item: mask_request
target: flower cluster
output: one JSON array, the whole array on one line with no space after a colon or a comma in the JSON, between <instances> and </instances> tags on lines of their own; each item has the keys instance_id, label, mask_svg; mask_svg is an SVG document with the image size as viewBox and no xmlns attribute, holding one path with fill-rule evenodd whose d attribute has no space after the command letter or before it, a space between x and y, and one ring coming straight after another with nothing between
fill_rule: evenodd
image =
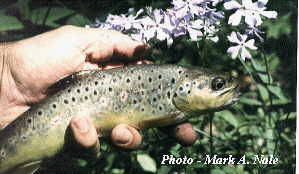
<instances>
[{"instance_id":1,"label":"flower cluster","mask_svg":"<svg viewBox=\"0 0 299 174\"><path fill-rule=\"evenodd\" d=\"M132 38L140 41L147 42L158 40L159 41L166 41L169 47L173 44L173 40L187 35L191 41L197 41L204 38L216 42L219 40L217 33L220 27L221 19L225 18L225 13L222 11L217 11L216 6L220 4L223 5L226 10L235 10L235 12L229 17L228 24L235 26L239 25L242 26L246 25L245 33L243 34L232 32L228 39L233 44L238 44L228 49L228 53L234 58L238 56L244 59L247 58L251 58L251 56L247 49L257 49L254 45L255 40L253 39L246 41L248 37L258 37L262 41L263 41L259 27L262 23L262 16L269 18L276 18L277 13L273 11L265 11L266 9L267 0L259 0L255 2L251 0L242 0L242 4L235 0L231 0L224 3L223 0L173 0L172 3L173 7L165 10L159 9L152 9L150 6L140 10L134 15L133 14L134 9L129 9L128 14L115 15L109 14L105 22L101 22L97 19L95 24L88 25L91 27L97 27L116 30L125 33L130 34ZM245 24L242 20L243 15L245 18Z\"/></svg>"}]
</instances>

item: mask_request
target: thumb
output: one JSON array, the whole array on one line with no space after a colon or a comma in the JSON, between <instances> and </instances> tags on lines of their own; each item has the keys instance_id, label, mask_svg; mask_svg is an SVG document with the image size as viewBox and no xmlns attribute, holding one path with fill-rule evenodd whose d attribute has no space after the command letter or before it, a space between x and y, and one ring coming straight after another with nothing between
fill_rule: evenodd
<instances>
[{"instance_id":1,"label":"thumb","mask_svg":"<svg viewBox=\"0 0 299 174\"><path fill-rule=\"evenodd\" d=\"M92 124L90 120L84 117L74 117L71 121L70 126L73 136L75 140L78 144L84 148L93 148L95 152L98 152L99 150L99 141L97 133L95 128Z\"/></svg>"}]
</instances>

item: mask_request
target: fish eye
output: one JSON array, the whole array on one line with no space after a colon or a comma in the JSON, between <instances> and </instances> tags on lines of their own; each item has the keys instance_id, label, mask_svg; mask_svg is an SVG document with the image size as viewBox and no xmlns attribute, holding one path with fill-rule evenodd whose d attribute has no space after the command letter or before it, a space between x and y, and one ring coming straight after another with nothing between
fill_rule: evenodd
<instances>
[{"instance_id":1,"label":"fish eye","mask_svg":"<svg viewBox=\"0 0 299 174\"><path fill-rule=\"evenodd\" d=\"M216 77L216 78L212 80L212 89L216 91L221 90L224 88L225 84L225 80L224 79L220 77Z\"/></svg>"}]
</instances>

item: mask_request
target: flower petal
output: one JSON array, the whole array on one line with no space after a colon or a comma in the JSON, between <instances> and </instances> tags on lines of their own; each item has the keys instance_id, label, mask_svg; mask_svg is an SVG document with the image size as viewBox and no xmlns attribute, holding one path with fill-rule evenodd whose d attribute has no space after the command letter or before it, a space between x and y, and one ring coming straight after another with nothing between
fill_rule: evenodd
<instances>
[{"instance_id":1,"label":"flower petal","mask_svg":"<svg viewBox=\"0 0 299 174\"><path fill-rule=\"evenodd\" d=\"M234 0L234 1L225 2L224 5L225 9L230 10L234 9L238 9L242 7L238 2Z\"/></svg>"},{"instance_id":2,"label":"flower petal","mask_svg":"<svg viewBox=\"0 0 299 174\"><path fill-rule=\"evenodd\" d=\"M240 54L241 58L244 60L247 58L252 58L251 54L249 53L245 47L241 47Z\"/></svg>"},{"instance_id":3,"label":"flower petal","mask_svg":"<svg viewBox=\"0 0 299 174\"><path fill-rule=\"evenodd\" d=\"M242 0L242 5L245 6L246 9L249 9L253 7L253 4L252 0Z\"/></svg>"},{"instance_id":4,"label":"flower petal","mask_svg":"<svg viewBox=\"0 0 299 174\"><path fill-rule=\"evenodd\" d=\"M255 40L253 39L251 39L245 43L244 42L244 46L249 48L253 50L256 50L257 48L254 44Z\"/></svg>"},{"instance_id":5,"label":"flower petal","mask_svg":"<svg viewBox=\"0 0 299 174\"><path fill-rule=\"evenodd\" d=\"M201 31L200 30L192 29L190 26L188 29L189 35L192 41L197 41L199 36L202 36L203 35Z\"/></svg>"},{"instance_id":6,"label":"flower petal","mask_svg":"<svg viewBox=\"0 0 299 174\"><path fill-rule=\"evenodd\" d=\"M235 26L239 25L242 17L244 15L243 10L238 10L233 14L229 17L228 25L229 24L230 24L234 26Z\"/></svg>"},{"instance_id":7,"label":"flower petal","mask_svg":"<svg viewBox=\"0 0 299 174\"><path fill-rule=\"evenodd\" d=\"M278 15L276 11L262 11L261 14L262 15L268 18L272 19L277 18L277 14Z\"/></svg>"},{"instance_id":8,"label":"flower petal","mask_svg":"<svg viewBox=\"0 0 299 174\"><path fill-rule=\"evenodd\" d=\"M238 55L239 51L241 47L239 46L235 46L228 48L227 53L230 54L233 59L235 59Z\"/></svg>"},{"instance_id":9,"label":"flower petal","mask_svg":"<svg viewBox=\"0 0 299 174\"><path fill-rule=\"evenodd\" d=\"M249 26L253 26L258 25L258 24L257 20L255 16L253 16L251 12L246 12L245 19L245 23L249 25Z\"/></svg>"},{"instance_id":10,"label":"flower petal","mask_svg":"<svg viewBox=\"0 0 299 174\"><path fill-rule=\"evenodd\" d=\"M233 43L240 43L240 41L237 36L236 32L232 32L231 35L228 36L228 40Z\"/></svg>"}]
</instances>

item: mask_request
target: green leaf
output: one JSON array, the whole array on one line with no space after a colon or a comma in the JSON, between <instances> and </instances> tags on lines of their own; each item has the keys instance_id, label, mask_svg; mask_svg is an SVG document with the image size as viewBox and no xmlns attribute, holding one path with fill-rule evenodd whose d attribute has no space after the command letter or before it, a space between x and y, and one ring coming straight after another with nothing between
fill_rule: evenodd
<instances>
[{"instance_id":1,"label":"green leaf","mask_svg":"<svg viewBox=\"0 0 299 174\"><path fill-rule=\"evenodd\" d=\"M40 25L46 25L54 27L58 27L59 25L56 23L55 22L60 19L67 17L74 13L74 11L70 9L64 8L38 8L34 10L33 9L30 20L34 23Z\"/></svg>"},{"instance_id":2,"label":"green leaf","mask_svg":"<svg viewBox=\"0 0 299 174\"><path fill-rule=\"evenodd\" d=\"M1 15L0 16L0 32L3 31L14 30L18 30L23 28L24 27L23 25L16 17L12 16L7 16L3 14Z\"/></svg>"},{"instance_id":3,"label":"green leaf","mask_svg":"<svg viewBox=\"0 0 299 174\"><path fill-rule=\"evenodd\" d=\"M74 15L68 18L68 21L67 19L66 24L80 26L84 26L88 24L89 24L93 23L86 17L80 14L75 14L77 15Z\"/></svg>"},{"instance_id":4,"label":"green leaf","mask_svg":"<svg viewBox=\"0 0 299 174\"><path fill-rule=\"evenodd\" d=\"M284 101L288 101L287 97L284 95L284 93L280 87L276 86L268 86L270 92L271 92L275 95L280 99Z\"/></svg>"},{"instance_id":5,"label":"green leaf","mask_svg":"<svg viewBox=\"0 0 299 174\"><path fill-rule=\"evenodd\" d=\"M137 154L137 160L140 165L144 171L155 173L157 170L156 163L149 155L145 154Z\"/></svg>"},{"instance_id":6,"label":"green leaf","mask_svg":"<svg viewBox=\"0 0 299 174\"><path fill-rule=\"evenodd\" d=\"M213 169L211 172L211 174L227 174L225 172L219 169Z\"/></svg>"},{"instance_id":7,"label":"green leaf","mask_svg":"<svg viewBox=\"0 0 299 174\"><path fill-rule=\"evenodd\" d=\"M266 87L262 85L258 84L257 87L260 95L263 101L266 102L269 100L269 93Z\"/></svg>"},{"instance_id":8,"label":"green leaf","mask_svg":"<svg viewBox=\"0 0 299 174\"><path fill-rule=\"evenodd\" d=\"M162 167L158 169L157 174L167 174L171 171L171 167L167 166L162 166Z\"/></svg>"},{"instance_id":9,"label":"green leaf","mask_svg":"<svg viewBox=\"0 0 299 174\"><path fill-rule=\"evenodd\" d=\"M259 78L260 78L263 83L271 84L273 81L272 76L271 78L271 75L269 79L268 74L264 73L258 73Z\"/></svg>"},{"instance_id":10,"label":"green leaf","mask_svg":"<svg viewBox=\"0 0 299 174\"><path fill-rule=\"evenodd\" d=\"M291 13L289 13L281 17L279 17L274 21L273 22L269 21L265 21L264 25L266 26L268 31L266 32L267 34L267 38L272 38L277 39L282 35L284 34L289 35L291 32L291 28L290 21Z\"/></svg>"},{"instance_id":11,"label":"green leaf","mask_svg":"<svg viewBox=\"0 0 299 174\"><path fill-rule=\"evenodd\" d=\"M111 173L114 174L123 174L126 172L124 171L126 170L122 169L115 168L111 170Z\"/></svg>"},{"instance_id":12,"label":"green leaf","mask_svg":"<svg viewBox=\"0 0 299 174\"><path fill-rule=\"evenodd\" d=\"M251 105L262 106L262 103L259 101L255 99L241 97L240 100L240 102L246 104Z\"/></svg>"},{"instance_id":13,"label":"green leaf","mask_svg":"<svg viewBox=\"0 0 299 174\"><path fill-rule=\"evenodd\" d=\"M29 4L31 0L18 0L16 4L19 10L21 16L25 19L29 19L30 15L30 11Z\"/></svg>"},{"instance_id":14,"label":"green leaf","mask_svg":"<svg viewBox=\"0 0 299 174\"><path fill-rule=\"evenodd\" d=\"M290 112L292 113L286 114L284 115L279 118L279 120L284 120L288 118L288 119L292 119L296 118L296 113L294 112Z\"/></svg>"},{"instance_id":15,"label":"green leaf","mask_svg":"<svg viewBox=\"0 0 299 174\"><path fill-rule=\"evenodd\" d=\"M266 71L266 67L262 65L258 62L257 63L254 59L250 59L252 64L255 69L255 70L265 72Z\"/></svg>"},{"instance_id":16,"label":"green leaf","mask_svg":"<svg viewBox=\"0 0 299 174\"><path fill-rule=\"evenodd\" d=\"M232 125L237 128L238 127L240 126L240 122L237 118L237 117L233 115L230 111L221 111L223 112L218 112L217 115L218 115L224 119L225 120Z\"/></svg>"}]
</instances>

